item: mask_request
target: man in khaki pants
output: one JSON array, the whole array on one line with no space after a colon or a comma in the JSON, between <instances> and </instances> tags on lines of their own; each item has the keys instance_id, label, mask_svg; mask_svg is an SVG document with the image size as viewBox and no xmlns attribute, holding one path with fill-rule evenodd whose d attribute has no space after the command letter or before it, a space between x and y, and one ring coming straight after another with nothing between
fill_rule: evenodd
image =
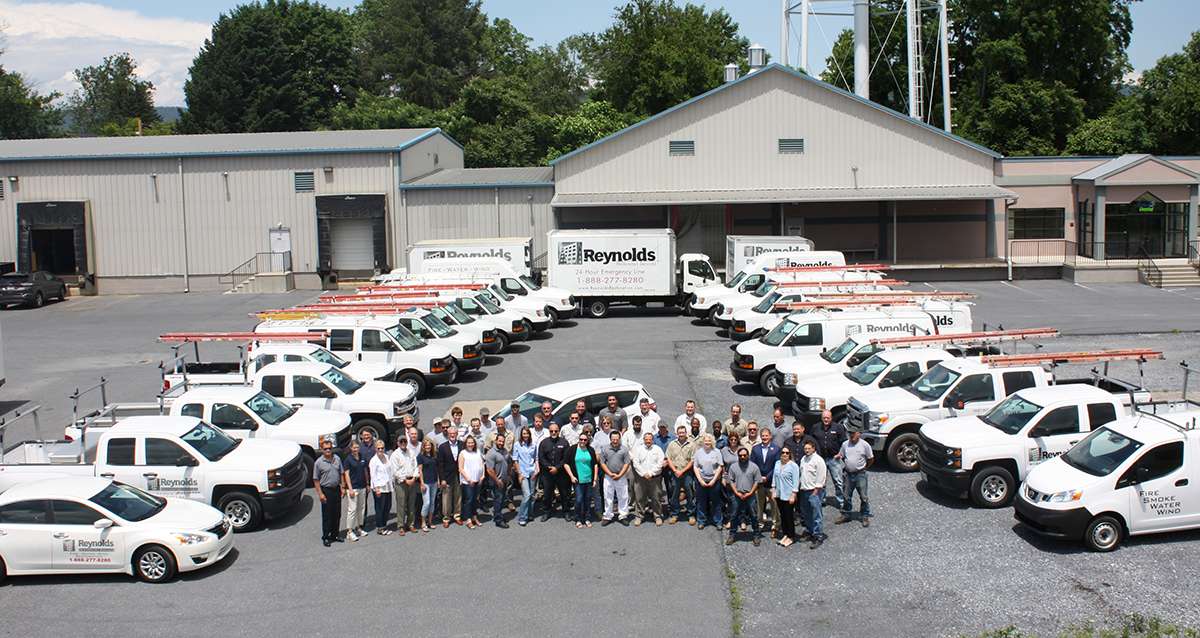
<instances>
[{"instance_id":1,"label":"man in khaki pants","mask_svg":"<svg viewBox=\"0 0 1200 638\"><path fill-rule=\"evenodd\" d=\"M659 477L666 463L664 451L654 441L654 435L646 431L642 436L642 442L633 447L631 451L633 465L636 511L635 526L641 525L645 517L653 513L656 526L661 526L663 522L661 498L660 491L661 481Z\"/></svg>"},{"instance_id":2,"label":"man in khaki pants","mask_svg":"<svg viewBox=\"0 0 1200 638\"><path fill-rule=\"evenodd\" d=\"M398 534L402 536L408 531L416 531L420 505L419 474L415 456L406 444L405 436L401 435L397 448L392 452L389 461L394 476L394 496Z\"/></svg>"}]
</instances>

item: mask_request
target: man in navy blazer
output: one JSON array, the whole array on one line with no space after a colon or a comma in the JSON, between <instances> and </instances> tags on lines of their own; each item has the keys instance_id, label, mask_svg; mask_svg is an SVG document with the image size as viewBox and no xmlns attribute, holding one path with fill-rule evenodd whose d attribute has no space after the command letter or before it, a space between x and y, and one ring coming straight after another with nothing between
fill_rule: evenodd
<instances>
[{"instance_id":1,"label":"man in navy blazer","mask_svg":"<svg viewBox=\"0 0 1200 638\"><path fill-rule=\"evenodd\" d=\"M451 521L458 525L462 525L461 514L461 489L457 458L459 453L464 447L463 443L458 437L457 428L451 427L446 430L447 440L438 447L435 457L442 502L441 506L443 527L449 527Z\"/></svg>"},{"instance_id":2,"label":"man in navy blazer","mask_svg":"<svg viewBox=\"0 0 1200 638\"><path fill-rule=\"evenodd\" d=\"M757 465L762 475L761 483L757 492L756 514L759 518L760 522L764 522L764 513L768 508L772 512L773 528L773 534L778 532L781 528L779 518L779 514L770 497L770 487L772 483L774 467L779 457L781 448L772 441L773 433L771 427L764 427L760 433L760 442L751 449L751 461Z\"/></svg>"}]
</instances>

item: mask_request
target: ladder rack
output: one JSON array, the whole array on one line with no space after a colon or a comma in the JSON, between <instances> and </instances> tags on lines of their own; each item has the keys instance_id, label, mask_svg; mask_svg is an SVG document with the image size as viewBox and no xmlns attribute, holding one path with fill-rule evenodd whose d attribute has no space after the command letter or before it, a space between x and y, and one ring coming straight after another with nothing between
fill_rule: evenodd
<instances>
[{"instance_id":1,"label":"ladder rack","mask_svg":"<svg viewBox=\"0 0 1200 638\"><path fill-rule=\"evenodd\" d=\"M1124 360L1142 363L1149 360L1160 360L1164 358L1162 351L1139 348L1068 352L1049 352L1003 355L985 355L980 358L981 362L994 367L1004 367L1046 364L1054 365L1120 361Z\"/></svg>"},{"instance_id":2,"label":"ladder rack","mask_svg":"<svg viewBox=\"0 0 1200 638\"><path fill-rule=\"evenodd\" d=\"M1059 330L1054 328L1036 328L1030 329L986 331L954 334L940 334L920 336L889 337L872 339L871 343L876 345L889 346L950 345L996 343L1019 341L1038 338L1051 338L1059 336Z\"/></svg>"},{"instance_id":3,"label":"ladder rack","mask_svg":"<svg viewBox=\"0 0 1200 638\"><path fill-rule=\"evenodd\" d=\"M774 282L777 288L814 287L858 287L881 286L901 286L910 284L907 281L895 279L880 279L878 280L825 280L803 281L778 281Z\"/></svg>"},{"instance_id":4,"label":"ladder rack","mask_svg":"<svg viewBox=\"0 0 1200 638\"><path fill-rule=\"evenodd\" d=\"M250 341L267 342L307 342L324 335L311 332L279 333L233 332L198 332L194 333L178 332L163 334L157 339L161 342L182 344L204 342L246 342Z\"/></svg>"},{"instance_id":5,"label":"ladder rack","mask_svg":"<svg viewBox=\"0 0 1200 638\"><path fill-rule=\"evenodd\" d=\"M774 308L781 310L805 310L838 309L842 310L853 309L874 309L884 307L919 307L918 300L907 298L881 298L872 300L839 300L819 301L791 302L780 304L775 304Z\"/></svg>"},{"instance_id":6,"label":"ladder rack","mask_svg":"<svg viewBox=\"0 0 1200 638\"><path fill-rule=\"evenodd\" d=\"M860 271L871 272L889 270L892 266L885 264L855 264L857 265L835 266L812 266L778 267L764 269L768 272L842 272Z\"/></svg>"},{"instance_id":7,"label":"ladder rack","mask_svg":"<svg viewBox=\"0 0 1200 638\"><path fill-rule=\"evenodd\" d=\"M387 303L387 299L398 299L432 297L437 297L441 291L437 290L402 292L387 294L375 293L356 295L324 295L319 298L318 303L325 304L339 303L343 304L356 303Z\"/></svg>"},{"instance_id":8,"label":"ladder rack","mask_svg":"<svg viewBox=\"0 0 1200 638\"><path fill-rule=\"evenodd\" d=\"M974 299L976 295L964 292L885 291L831 292L818 292L810 293L810 297L816 299L856 299L866 301L873 301L877 299L901 299L919 301L931 300L954 301L960 301Z\"/></svg>"},{"instance_id":9,"label":"ladder rack","mask_svg":"<svg viewBox=\"0 0 1200 638\"><path fill-rule=\"evenodd\" d=\"M384 293L388 291L411 289L438 290L481 289L488 287L486 283L475 281L470 282L452 283L427 283L368 285L357 288L357 292L368 294L377 292Z\"/></svg>"}]
</instances>

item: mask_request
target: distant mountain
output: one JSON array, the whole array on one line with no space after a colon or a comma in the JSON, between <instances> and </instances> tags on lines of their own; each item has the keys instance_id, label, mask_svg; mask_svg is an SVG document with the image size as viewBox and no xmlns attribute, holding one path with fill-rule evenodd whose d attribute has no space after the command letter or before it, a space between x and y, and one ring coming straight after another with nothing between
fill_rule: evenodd
<instances>
[{"instance_id":1,"label":"distant mountain","mask_svg":"<svg viewBox=\"0 0 1200 638\"><path fill-rule=\"evenodd\" d=\"M177 122L180 118L179 110L186 110L186 108L181 106L158 106L154 108L163 122L172 123Z\"/></svg>"}]
</instances>

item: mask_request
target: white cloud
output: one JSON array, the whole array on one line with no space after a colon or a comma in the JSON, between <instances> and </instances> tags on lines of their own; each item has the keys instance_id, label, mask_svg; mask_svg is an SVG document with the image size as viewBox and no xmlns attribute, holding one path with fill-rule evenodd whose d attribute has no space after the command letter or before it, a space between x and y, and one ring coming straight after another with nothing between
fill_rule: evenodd
<instances>
[{"instance_id":1,"label":"white cloud","mask_svg":"<svg viewBox=\"0 0 1200 638\"><path fill-rule=\"evenodd\" d=\"M1 60L7 69L19 72L36 83L41 91L58 91L67 95L77 88L72 73L75 68L97 64L106 56L127 51L139 62L138 75L155 83L155 102L160 105L184 105L183 86L191 62L210 32L211 24L171 18L147 17L134 11L114 9L91 3L17 2L13 0L0 0L0 15L5 26L3 33L5 54Z\"/></svg>"}]
</instances>

